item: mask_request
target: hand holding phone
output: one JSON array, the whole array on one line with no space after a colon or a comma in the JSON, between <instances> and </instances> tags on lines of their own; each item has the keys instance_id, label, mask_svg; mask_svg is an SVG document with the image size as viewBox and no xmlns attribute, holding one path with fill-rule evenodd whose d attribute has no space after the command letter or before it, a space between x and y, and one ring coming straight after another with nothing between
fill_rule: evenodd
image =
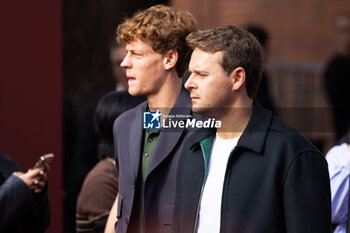
<instances>
[{"instance_id":1,"label":"hand holding phone","mask_svg":"<svg viewBox=\"0 0 350 233\"><path fill-rule=\"evenodd\" d=\"M33 184L34 186L34 192L36 193L40 193L43 189L46 183L47 179L47 172L48 172L50 168L49 163L53 160L54 156L52 153L50 153L41 156L34 166L32 170L29 170L29 172L33 171L33 170L38 168L42 170L40 171L39 172L38 176L36 176Z\"/></svg>"}]
</instances>

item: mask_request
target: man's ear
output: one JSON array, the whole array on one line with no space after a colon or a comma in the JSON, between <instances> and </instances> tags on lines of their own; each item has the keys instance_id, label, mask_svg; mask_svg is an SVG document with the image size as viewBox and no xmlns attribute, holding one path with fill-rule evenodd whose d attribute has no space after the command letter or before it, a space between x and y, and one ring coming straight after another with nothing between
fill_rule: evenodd
<instances>
[{"instance_id":1,"label":"man's ear","mask_svg":"<svg viewBox=\"0 0 350 233\"><path fill-rule=\"evenodd\" d=\"M246 74L244 69L241 67L237 67L237 68L233 70L230 76L231 77L232 85L232 90L235 91L240 90L245 83Z\"/></svg>"},{"instance_id":2,"label":"man's ear","mask_svg":"<svg viewBox=\"0 0 350 233\"><path fill-rule=\"evenodd\" d=\"M173 50L168 51L164 56L163 54L164 59L163 57L164 68L167 70L169 70L174 67L175 67L176 64L178 59L178 55L177 51Z\"/></svg>"}]
</instances>

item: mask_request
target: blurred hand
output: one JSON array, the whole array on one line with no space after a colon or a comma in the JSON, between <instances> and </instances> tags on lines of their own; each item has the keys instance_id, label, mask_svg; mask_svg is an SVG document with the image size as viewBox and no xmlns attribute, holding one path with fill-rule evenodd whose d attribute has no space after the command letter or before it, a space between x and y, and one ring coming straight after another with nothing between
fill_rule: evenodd
<instances>
[{"instance_id":1,"label":"blurred hand","mask_svg":"<svg viewBox=\"0 0 350 233\"><path fill-rule=\"evenodd\" d=\"M118 220L116 217L117 216L118 202L119 194L118 194L113 204L108 217L105 227L104 233L115 233L115 225Z\"/></svg>"},{"instance_id":2,"label":"blurred hand","mask_svg":"<svg viewBox=\"0 0 350 233\"><path fill-rule=\"evenodd\" d=\"M45 166L40 168L29 169L26 173L20 172L14 172L13 174L18 177L26 183L29 188L29 189L34 190L35 193L40 193L43 189L44 188L47 181L47 170L48 172L50 168L48 164L45 164Z\"/></svg>"}]
</instances>

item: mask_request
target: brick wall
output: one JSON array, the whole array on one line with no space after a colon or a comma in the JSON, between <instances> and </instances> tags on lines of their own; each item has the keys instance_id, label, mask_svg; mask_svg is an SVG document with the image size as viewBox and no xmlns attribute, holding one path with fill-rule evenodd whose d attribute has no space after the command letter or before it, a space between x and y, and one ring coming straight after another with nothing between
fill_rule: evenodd
<instances>
[{"instance_id":1,"label":"brick wall","mask_svg":"<svg viewBox=\"0 0 350 233\"><path fill-rule=\"evenodd\" d=\"M312 61L324 63L328 60L334 49L333 27L332 27L335 16L345 11L350 11L350 0L334 0L330 1L322 0L247 0L243 1L231 0L172 0L171 5L181 9L187 10L194 14L198 21L201 29L230 24L241 25L248 23L258 23L262 25L269 31L270 37L270 55L271 59L286 60L297 62Z\"/></svg>"}]
</instances>

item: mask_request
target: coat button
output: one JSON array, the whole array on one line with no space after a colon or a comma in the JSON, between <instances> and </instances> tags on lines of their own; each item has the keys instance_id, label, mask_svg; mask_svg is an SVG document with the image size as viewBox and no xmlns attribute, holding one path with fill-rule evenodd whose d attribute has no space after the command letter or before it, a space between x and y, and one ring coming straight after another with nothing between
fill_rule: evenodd
<instances>
[{"instance_id":1,"label":"coat button","mask_svg":"<svg viewBox=\"0 0 350 233\"><path fill-rule=\"evenodd\" d=\"M132 189L135 189L135 184L133 182L132 187Z\"/></svg>"},{"instance_id":2,"label":"coat button","mask_svg":"<svg viewBox=\"0 0 350 233\"><path fill-rule=\"evenodd\" d=\"M128 219L126 217L125 219L125 223L127 226L128 222Z\"/></svg>"},{"instance_id":3,"label":"coat button","mask_svg":"<svg viewBox=\"0 0 350 233\"><path fill-rule=\"evenodd\" d=\"M146 152L145 155L145 157L148 157L149 155L150 154Z\"/></svg>"}]
</instances>

